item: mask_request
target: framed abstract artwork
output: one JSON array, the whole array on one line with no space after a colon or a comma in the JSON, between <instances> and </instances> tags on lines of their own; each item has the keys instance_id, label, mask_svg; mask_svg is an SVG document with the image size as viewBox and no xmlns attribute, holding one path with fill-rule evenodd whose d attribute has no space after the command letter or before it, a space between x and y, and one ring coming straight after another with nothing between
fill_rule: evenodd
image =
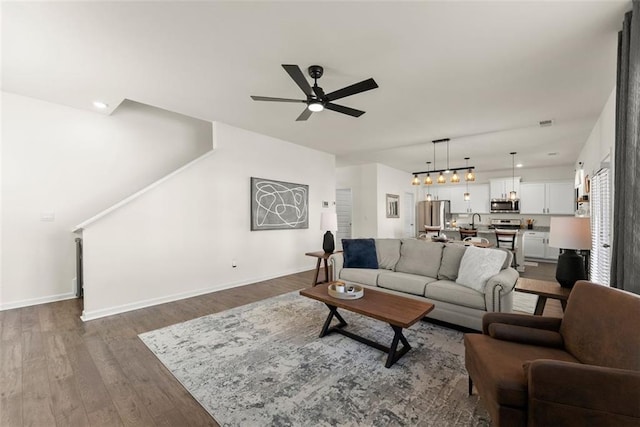
<instances>
[{"instance_id":1,"label":"framed abstract artwork","mask_svg":"<svg viewBox=\"0 0 640 427\"><path fill-rule=\"evenodd\" d=\"M251 231L266 230L291 229L309 229L309 213L308 209L309 199L308 185L292 183L260 178L251 177Z\"/></svg>"}]
</instances>

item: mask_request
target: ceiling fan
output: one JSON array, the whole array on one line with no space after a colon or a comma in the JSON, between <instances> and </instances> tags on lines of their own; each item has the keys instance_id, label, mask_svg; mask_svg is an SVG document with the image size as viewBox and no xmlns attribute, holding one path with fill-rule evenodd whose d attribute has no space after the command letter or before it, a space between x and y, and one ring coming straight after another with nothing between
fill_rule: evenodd
<instances>
[{"instance_id":1,"label":"ceiling fan","mask_svg":"<svg viewBox=\"0 0 640 427\"><path fill-rule=\"evenodd\" d=\"M334 111L355 117L359 117L366 112L333 103L332 101L349 96L370 90L378 87L377 83L371 78L340 89L327 94L317 85L317 81L323 74L323 67L318 65L313 65L308 68L309 76L315 80L312 88L309 83L298 66L282 64L282 66L294 81L306 95L306 99L304 100L258 96L250 96L254 101L260 101L304 103L308 105L303 112L299 115L296 121L305 121L310 117L312 113L321 111L325 108Z\"/></svg>"}]
</instances>

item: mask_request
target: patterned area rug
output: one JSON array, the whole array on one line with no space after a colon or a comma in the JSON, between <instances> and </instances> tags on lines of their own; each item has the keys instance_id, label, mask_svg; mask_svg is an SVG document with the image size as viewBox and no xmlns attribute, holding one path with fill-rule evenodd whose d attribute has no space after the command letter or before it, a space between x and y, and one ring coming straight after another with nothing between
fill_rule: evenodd
<instances>
[{"instance_id":1,"label":"patterned area rug","mask_svg":"<svg viewBox=\"0 0 640 427\"><path fill-rule=\"evenodd\" d=\"M328 313L326 305L292 293L141 334L140 338L184 386L221 425L232 426L490 426L489 415L479 403L477 394L468 397L462 333L421 321L404 332L413 349L388 370L383 366L387 356L382 352L338 334L331 334L321 339L317 336ZM394 335L387 324L342 310L342 314L352 331L388 345Z\"/></svg>"}]
</instances>

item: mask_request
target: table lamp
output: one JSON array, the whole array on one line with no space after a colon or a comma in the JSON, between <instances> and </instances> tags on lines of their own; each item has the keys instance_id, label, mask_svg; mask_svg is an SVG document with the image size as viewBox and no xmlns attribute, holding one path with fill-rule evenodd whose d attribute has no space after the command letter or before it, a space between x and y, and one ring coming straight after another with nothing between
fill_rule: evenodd
<instances>
[{"instance_id":1,"label":"table lamp","mask_svg":"<svg viewBox=\"0 0 640 427\"><path fill-rule=\"evenodd\" d=\"M575 251L591 249L591 241L590 218L584 217L552 217L550 221L550 231L549 246L561 249L561 254L559 255L556 272L556 279L562 287L571 288L579 280L583 280L587 279L584 258Z\"/></svg>"},{"instance_id":2,"label":"table lamp","mask_svg":"<svg viewBox=\"0 0 640 427\"><path fill-rule=\"evenodd\" d=\"M327 230L324 236L323 245L323 249L325 253L333 253L335 249L335 244L334 237L331 231L337 231L338 228L337 223L337 214L334 212L321 212L321 224L320 226L321 230Z\"/></svg>"}]
</instances>

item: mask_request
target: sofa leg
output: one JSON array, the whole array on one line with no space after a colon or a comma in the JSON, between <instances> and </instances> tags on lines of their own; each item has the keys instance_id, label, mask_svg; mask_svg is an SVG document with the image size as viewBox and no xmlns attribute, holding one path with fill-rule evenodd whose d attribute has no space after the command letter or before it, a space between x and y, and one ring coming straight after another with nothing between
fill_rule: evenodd
<instances>
[{"instance_id":1,"label":"sofa leg","mask_svg":"<svg viewBox=\"0 0 640 427\"><path fill-rule=\"evenodd\" d=\"M469 396L473 395L473 384L472 380L470 376L468 376L468 394Z\"/></svg>"}]
</instances>

